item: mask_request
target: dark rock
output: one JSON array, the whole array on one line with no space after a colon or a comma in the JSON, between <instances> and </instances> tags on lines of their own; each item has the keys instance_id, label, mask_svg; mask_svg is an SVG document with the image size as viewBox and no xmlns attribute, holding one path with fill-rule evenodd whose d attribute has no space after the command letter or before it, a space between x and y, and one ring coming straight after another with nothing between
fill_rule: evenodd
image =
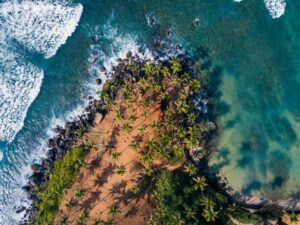
<instances>
[{"instance_id":1,"label":"dark rock","mask_svg":"<svg viewBox=\"0 0 300 225\"><path fill-rule=\"evenodd\" d=\"M61 127L57 125L54 129L55 134L56 133L59 133L60 132L62 128Z\"/></svg>"},{"instance_id":2,"label":"dark rock","mask_svg":"<svg viewBox=\"0 0 300 225\"><path fill-rule=\"evenodd\" d=\"M53 139L49 139L47 145L49 145L47 146L51 148L55 147L55 141Z\"/></svg>"},{"instance_id":3,"label":"dark rock","mask_svg":"<svg viewBox=\"0 0 300 225\"><path fill-rule=\"evenodd\" d=\"M53 164L51 160L47 158L48 159L42 159L42 166L47 170L51 170L53 166Z\"/></svg>"},{"instance_id":4,"label":"dark rock","mask_svg":"<svg viewBox=\"0 0 300 225\"><path fill-rule=\"evenodd\" d=\"M103 84L102 83L102 80L99 78L96 79L96 84L99 85Z\"/></svg>"},{"instance_id":5,"label":"dark rock","mask_svg":"<svg viewBox=\"0 0 300 225\"><path fill-rule=\"evenodd\" d=\"M25 209L26 211L26 207L22 206L21 206L17 208L16 213L18 214L24 211Z\"/></svg>"},{"instance_id":6,"label":"dark rock","mask_svg":"<svg viewBox=\"0 0 300 225\"><path fill-rule=\"evenodd\" d=\"M88 100L93 100L93 96L88 96Z\"/></svg>"},{"instance_id":7,"label":"dark rock","mask_svg":"<svg viewBox=\"0 0 300 225\"><path fill-rule=\"evenodd\" d=\"M105 72L106 70L107 69L103 66L101 66L100 69L101 72Z\"/></svg>"},{"instance_id":8,"label":"dark rock","mask_svg":"<svg viewBox=\"0 0 300 225\"><path fill-rule=\"evenodd\" d=\"M28 185L26 185L22 187L22 190L26 192L30 192L31 191L31 187Z\"/></svg>"},{"instance_id":9,"label":"dark rock","mask_svg":"<svg viewBox=\"0 0 300 225\"><path fill-rule=\"evenodd\" d=\"M126 55L127 58L131 58L132 54L132 52L130 50Z\"/></svg>"},{"instance_id":10,"label":"dark rock","mask_svg":"<svg viewBox=\"0 0 300 225\"><path fill-rule=\"evenodd\" d=\"M31 165L31 168L35 173L40 172L41 172L42 168L43 169L41 165L37 163L35 163Z\"/></svg>"},{"instance_id":11,"label":"dark rock","mask_svg":"<svg viewBox=\"0 0 300 225\"><path fill-rule=\"evenodd\" d=\"M53 162L55 160L57 152L57 149L55 148L51 148L53 149L49 149L46 154L47 158L51 159Z\"/></svg>"},{"instance_id":12,"label":"dark rock","mask_svg":"<svg viewBox=\"0 0 300 225\"><path fill-rule=\"evenodd\" d=\"M43 173L39 172L35 173L32 173L34 174L29 177L29 182L28 182L31 187L33 187L40 186L44 181L44 177L45 177Z\"/></svg>"}]
</instances>

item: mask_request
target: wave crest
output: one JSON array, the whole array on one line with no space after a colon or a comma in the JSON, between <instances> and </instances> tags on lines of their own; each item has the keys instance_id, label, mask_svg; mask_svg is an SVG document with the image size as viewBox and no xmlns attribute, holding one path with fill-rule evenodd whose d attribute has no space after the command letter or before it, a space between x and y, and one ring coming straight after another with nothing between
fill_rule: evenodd
<instances>
[{"instance_id":1,"label":"wave crest","mask_svg":"<svg viewBox=\"0 0 300 225\"><path fill-rule=\"evenodd\" d=\"M59 47L64 44L69 36L75 31L81 16L83 9L82 5L79 4L71 6L62 2L58 3L46 1L22 1L20 2L8 2L0 3L0 56L1 60L0 67L0 141L12 141L17 133L22 127L28 109L38 94L40 89L43 78L43 70L26 61L24 53L18 51L20 46L27 51L40 54L47 58L54 56Z\"/></svg>"}]
</instances>

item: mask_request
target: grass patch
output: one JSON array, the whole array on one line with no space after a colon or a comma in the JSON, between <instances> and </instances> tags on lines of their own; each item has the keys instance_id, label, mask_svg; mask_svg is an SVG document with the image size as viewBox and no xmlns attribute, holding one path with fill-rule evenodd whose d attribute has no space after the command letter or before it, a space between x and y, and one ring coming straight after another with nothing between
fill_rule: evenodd
<instances>
[{"instance_id":1,"label":"grass patch","mask_svg":"<svg viewBox=\"0 0 300 225\"><path fill-rule=\"evenodd\" d=\"M70 188L74 182L79 172L85 158L91 147L87 146L82 146L78 147L75 147L64 156L63 158L56 161L54 167L52 174L50 175L50 179L46 186L39 191L38 195L40 200L35 203L39 211L33 222L30 224L46 225L53 224L55 217L60 205L63 195L66 189Z\"/></svg>"}]
</instances>

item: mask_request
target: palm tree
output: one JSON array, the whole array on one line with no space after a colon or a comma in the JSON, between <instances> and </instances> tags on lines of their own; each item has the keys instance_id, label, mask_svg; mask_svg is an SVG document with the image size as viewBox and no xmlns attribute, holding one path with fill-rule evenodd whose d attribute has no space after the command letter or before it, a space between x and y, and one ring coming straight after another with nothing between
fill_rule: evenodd
<instances>
[{"instance_id":1,"label":"palm tree","mask_svg":"<svg viewBox=\"0 0 300 225\"><path fill-rule=\"evenodd\" d=\"M199 80L195 79L191 79L193 80L190 80L189 85L192 92L196 92L197 91L201 88L201 84Z\"/></svg>"},{"instance_id":2,"label":"palm tree","mask_svg":"<svg viewBox=\"0 0 300 225\"><path fill-rule=\"evenodd\" d=\"M159 125L160 124L156 121L153 121L150 126L151 126L151 128L155 130L158 129Z\"/></svg>"},{"instance_id":3,"label":"palm tree","mask_svg":"<svg viewBox=\"0 0 300 225\"><path fill-rule=\"evenodd\" d=\"M72 199L68 201L67 202L65 205L68 210L71 210L75 205L75 203L73 199Z\"/></svg>"},{"instance_id":4,"label":"palm tree","mask_svg":"<svg viewBox=\"0 0 300 225\"><path fill-rule=\"evenodd\" d=\"M147 225L157 225L157 222L153 219L152 215L151 217L147 223Z\"/></svg>"},{"instance_id":5,"label":"palm tree","mask_svg":"<svg viewBox=\"0 0 300 225\"><path fill-rule=\"evenodd\" d=\"M192 112L188 114L188 122L192 124L194 124L196 120L196 114L193 112Z\"/></svg>"},{"instance_id":6,"label":"palm tree","mask_svg":"<svg viewBox=\"0 0 300 225\"><path fill-rule=\"evenodd\" d=\"M79 198L83 197L83 196L85 192L83 189L80 189L75 192L75 197Z\"/></svg>"},{"instance_id":7,"label":"palm tree","mask_svg":"<svg viewBox=\"0 0 300 225\"><path fill-rule=\"evenodd\" d=\"M171 61L171 66L173 73L174 74L175 74L181 71L181 64L179 60L175 57L173 57Z\"/></svg>"},{"instance_id":8,"label":"palm tree","mask_svg":"<svg viewBox=\"0 0 300 225\"><path fill-rule=\"evenodd\" d=\"M94 225L99 225L100 224L100 220L98 219L94 219L93 223L91 224Z\"/></svg>"},{"instance_id":9,"label":"palm tree","mask_svg":"<svg viewBox=\"0 0 300 225\"><path fill-rule=\"evenodd\" d=\"M150 113L148 110L144 110L143 112L143 116L146 117L147 117L151 114Z\"/></svg>"},{"instance_id":10,"label":"palm tree","mask_svg":"<svg viewBox=\"0 0 300 225\"><path fill-rule=\"evenodd\" d=\"M298 215L293 212L290 214L288 214L289 217L292 223L297 223L298 221Z\"/></svg>"},{"instance_id":11,"label":"palm tree","mask_svg":"<svg viewBox=\"0 0 300 225\"><path fill-rule=\"evenodd\" d=\"M173 146L173 150L176 155L179 156L184 155L184 150L182 146L178 143L175 143Z\"/></svg>"},{"instance_id":12,"label":"palm tree","mask_svg":"<svg viewBox=\"0 0 300 225\"><path fill-rule=\"evenodd\" d=\"M120 111L119 110L116 114L115 119L118 120L123 120L124 118L124 114Z\"/></svg>"},{"instance_id":13,"label":"palm tree","mask_svg":"<svg viewBox=\"0 0 300 225\"><path fill-rule=\"evenodd\" d=\"M162 87L160 83L158 82L153 81L152 84L152 88L156 93L160 93L160 92L162 89Z\"/></svg>"},{"instance_id":14,"label":"palm tree","mask_svg":"<svg viewBox=\"0 0 300 225\"><path fill-rule=\"evenodd\" d=\"M121 153L116 151L113 151L111 154L112 159L117 160L118 160L119 156L120 158Z\"/></svg>"},{"instance_id":15,"label":"palm tree","mask_svg":"<svg viewBox=\"0 0 300 225\"><path fill-rule=\"evenodd\" d=\"M146 63L142 69L147 75L151 75L155 73L155 71L154 64L151 64L147 63L147 65Z\"/></svg>"},{"instance_id":16,"label":"palm tree","mask_svg":"<svg viewBox=\"0 0 300 225\"><path fill-rule=\"evenodd\" d=\"M78 129L75 133L78 137L83 137L86 132L87 134L87 129L83 128Z\"/></svg>"},{"instance_id":17,"label":"palm tree","mask_svg":"<svg viewBox=\"0 0 300 225\"><path fill-rule=\"evenodd\" d=\"M207 208L206 207L203 211L202 215L206 221L207 222L215 222L215 221L218 217L218 213L217 211L213 211L215 210L211 207Z\"/></svg>"},{"instance_id":18,"label":"palm tree","mask_svg":"<svg viewBox=\"0 0 300 225\"><path fill-rule=\"evenodd\" d=\"M119 175L123 176L125 174L126 170L125 166L123 165L119 166L117 166L116 170L115 168L115 172Z\"/></svg>"},{"instance_id":19,"label":"palm tree","mask_svg":"<svg viewBox=\"0 0 300 225\"><path fill-rule=\"evenodd\" d=\"M172 117L175 113L174 109L172 107L168 106L164 113L166 117L167 116L168 117Z\"/></svg>"},{"instance_id":20,"label":"palm tree","mask_svg":"<svg viewBox=\"0 0 300 225\"><path fill-rule=\"evenodd\" d=\"M116 204L114 204L110 206L109 209L109 213L111 216L115 216L116 215L120 212L119 209L118 205Z\"/></svg>"},{"instance_id":21,"label":"palm tree","mask_svg":"<svg viewBox=\"0 0 300 225\"><path fill-rule=\"evenodd\" d=\"M167 78L170 74L169 68L167 67L163 67L161 71L164 78Z\"/></svg>"},{"instance_id":22,"label":"palm tree","mask_svg":"<svg viewBox=\"0 0 300 225\"><path fill-rule=\"evenodd\" d=\"M129 115L128 120L129 120L133 122L137 119L137 116L133 113Z\"/></svg>"},{"instance_id":23,"label":"palm tree","mask_svg":"<svg viewBox=\"0 0 300 225\"><path fill-rule=\"evenodd\" d=\"M128 92L132 92L133 85L129 82L127 80L124 85L124 87L127 93Z\"/></svg>"},{"instance_id":24,"label":"palm tree","mask_svg":"<svg viewBox=\"0 0 300 225\"><path fill-rule=\"evenodd\" d=\"M88 217L88 215L86 211L85 211L81 213L80 213L77 220L79 224L82 224L83 225Z\"/></svg>"},{"instance_id":25,"label":"palm tree","mask_svg":"<svg viewBox=\"0 0 300 225\"><path fill-rule=\"evenodd\" d=\"M124 91L122 97L123 100L131 100L132 98L131 92L127 91Z\"/></svg>"},{"instance_id":26,"label":"palm tree","mask_svg":"<svg viewBox=\"0 0 300 225\"><path fill-rule=\"evenodd\" d=\"M154 101L152 99L148 98L149 99L145 99L145 104L143 104L147 107L151 107L154 103Z\"/></svg>"},{"instance_id":27,"label":"palm tree","mask_svg":"<svg viewBox=\"0 0 300 225\"><path fill-rule=\"evenodd\" d=\"M147 176L151 176L152 175L154 171L153 170L150 166L148 166L144 168L144 172Z\"/></svg>"},{"instance_id":28,"label":"palm tree","mask_svg":"<svg viewBox=\"0 0 300 225\"><path fill-rule=\"evenodd\" d=\"M128 132L126 133L131 132L132 128L131 124L130 126L129 123L125 123L120 127L123 132Z\"/></svg>"},{"instance_id":29,"label":"palm tree","mask_svg":"<svg viewBox=\"0 0 300 225\"><path fill-rule=\"evenodd\" d=\"M196 219L196 216L197 212L193 209L186 207L185 212L187 218L190 219Z\"/></svg>"},{"instance_id":30,"label":"palm tree","mask_svg":"<svg viewBox=\"0 0 300 225\"><path fill-rule=\"evenodd\" d=\"M155 149L157 147L157 143L152 139L151 139L147 141L146 140L145 147L146 147L151 151Z\"/></svg>"},{"instance_id":31,"label":"palm tree","mask_svg":"<svg viewBox=\"0 0 300 225\"><path fill-rule=\"evenodd\" d=\"M144 125L138 129L139 133L139 135L144 135L146 130L146 126Z\"/></svg>"},{"instance_id":32,"label":"palm tree","mask_svg":"<svg viewBox=\"0 0 300 225\"><path fill-rule=\"evenodd\" d=\"M67 218L63 218L63 220L62 218L59 224L60 225L67 225L68 223L67 222Z\"/></svg>"},{"instance_id":33,"label":"palm tree","mask_svg":"<svg viewBox=\"0 0 300 225\"><path fill-rule=\"evenodd\" d=\"M182 89L179 93L179 99L184 100L186 100L187 99L189 95L188 96L188 92L183 89L183 91Z\"/></svg>"},{"instance_id":34,"label":"palm tree","mask_svg":"<svg viewBox=\"0 0 300 225\"><path fill-rule=\"evenodd\" d=\"M149 82L144 78L143 77L139 80L138 85L139 85L141 89L145 91L149 86Z\"/></svg>"},{"instance_id":35,"label":"palm tree","mask_svg":"<svg viewBox=\"0 0 300 225\"><path fill-rule=\"evenodd\" d=\"M186 136L186 131L184 127L183 126L179 126L178 128L177 126L177 137L181 139L185 138Z\"/></svg>"},{"instance_id":36,"label":"palm tree","mask_svg":"<svg viewBox=\"0 0 300 225\"><path fill-rule=\"evenodd\" d=\"M185 225L186 223L184 219L182 217L181 219L181 214L179 212L175 212L175 214L174 212L172 216L173 218L173 219L176 223L176 225Z\"/></svg>"},{"instance_id":37,"label":"palm tree","mask_svg":"<svg viewBox=\"0 0 300 225\"><path fill-rule=\"evenodd\" d=\"M197 167L194 165L190 163L186 164L184 167L184 171L186 172L191 176L196 174L197 172Z\"/></svg>"},{"instance_id":38,"label":"palm tree","mask_svg":"<svg viewBox=\"0 0 300 225\"><path fill-rule=\"evenodd\" d=\"M163 218L165 216L166 212L166 211L162 206L158 206L155 211L155 215L159 218Z\"/></svg>"},{"instance_id":39,"label":"palm tree","mask_svg":"<svg viewBox=\"0 0 300 225\"><path fill-rule=\"evenodd\" d=\"M160 100L165 100L168 96L168 95L165 91L161 91L163 92L160 92L159 97L162 99Z\"/></svg>"},{"instance_id":40,"label":"palm tree","mask_svg":"<svg viewBox=\"0 0 300 225\"><path fill-rule=\"evenodd\" d=\"M159 145L159 147L158 145L156 149L155 147L155 153L156 153L158 158L160 159L164 159L169 160L170 158L169 152L166 150L166 147Z\"/></svg>"},{"instance_id":41,"label":"palm tree","mask_svg":"<svg viewBox=\"0 0 300 225\"><path fill-rule=\"evenodd\" d=\"M142 160L146 163L148 164L152 164L153 160L152 154L149 152L145 152L147 153L142 153L141 156Z\"/></svg>"},{"instance_id":42,"label":"palm tree","mask_svg":"<svg viewBox=\"0 0 300 225\"><path fill-rule=\"evenodd\" d=\"M172 138L168 135L170 134L162 134L160 138L160 145L164 146L168 145L171 139Z\"/></svg>"},{"instance_id":43,"label":"palm tree","mask_svg":"<svg viewBox=\"0 0 300 225\"><path fill-rule=\"evenodd\" d=\"M176 102L175 100L175 104L177 108L177 110L181 113L187 113L189 112L191 108L190 107L186 102L181 100L177 100Z\"/></svg>"},{"instance_id":44,"label":"palm tree","mask_svg":"<svg viewBox=\"0 0 300 225\"><path fill-rule=\"evenodd\" d=\"M135 62L131 62L128 66L129 70L130 68L131 70L134 75L138 72L139 68Z\"/></svg>"},{"instance_id":45,"label":"palm tree","mask_svg":"<svg viewBox=\"0 0 300 225\"><path fill-rule=\"evenodd\" d=\"M190 77L189 73L185 72L184 72L181 77L182 81L186 83L189 83Z\"/></svg>"},{"instance_id":46,"label":"palm tree","mask_svg":"<svg viewBox=\"0 0 300 225\"><path fill-rule=\"evenodd\" d=\"M132 186L130 190L131 190L131 192L135 195L139 193L140 189L137 185L133 185L135 186Z\"/></svg>"},{"instance_id":47,"label":"palm tree","mask_svg":"<svg viewBox=\"0 0 300 225\"><path fill-rule=\"evenodd\" d=\"M207 186L206 179L205 177L195 177L197 178L193 178L194 183L195 182L194 186L193 186L195 190L199 190L204 191L204 190L206 187Z\"/></svg>"},{"instance_id":48,"label":"palm tree","mask_svg":"<svg viewBox=\"0 0 300 225\"><path fill-rule=\"evenodd\" d=\"M134 150L137 150L139 148L139 144L138 140L134 140L130 143L129 147Z\"/></svg>"},{"instance_id":49,"label":"palm tree","mask_svg":"<svg viewBox=\"0 0 300 225\"><path fill-rule=\"evenodd\" d=\"M192 136L188 137L190 138L185 138L184 140L185 144L188 149L193 149L199 146L199 143L197 138Z\"/></svg>"}]
</instances>

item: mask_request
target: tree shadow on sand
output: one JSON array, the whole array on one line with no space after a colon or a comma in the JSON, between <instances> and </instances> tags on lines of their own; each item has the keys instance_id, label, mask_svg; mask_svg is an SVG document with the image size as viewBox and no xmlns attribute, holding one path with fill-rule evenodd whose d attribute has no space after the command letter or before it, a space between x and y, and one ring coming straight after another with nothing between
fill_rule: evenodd
<instances>
[{"instance_id":1,"label":"tree shadow on sand","mask_svg":"<svg viewBox=\"0 0 300 225\"><path fill-rule=\"evenodd\" d=\"M117 194L121 194L125 192L125 188L127 183L125 180L122 180L122 181L114 183L112 186L113 187L109 190L111 195Z\"/></svg>"},{"instance_id":2,"label":"tree shadow on sand","mask_svg":"<svg viewBox=\"0 0 300 225\"><path fill-rule=\"evenodd\" d=\"M96 185L102 187L100 186L104 186L102 185L107 182L109 176L111 176L114 172L115 168L116 170L116 165L114 164L109 163L109 165L105 168L101 174L97 175L97 178L94 180L95 184Z\"/></svg>"}]
</instances>

